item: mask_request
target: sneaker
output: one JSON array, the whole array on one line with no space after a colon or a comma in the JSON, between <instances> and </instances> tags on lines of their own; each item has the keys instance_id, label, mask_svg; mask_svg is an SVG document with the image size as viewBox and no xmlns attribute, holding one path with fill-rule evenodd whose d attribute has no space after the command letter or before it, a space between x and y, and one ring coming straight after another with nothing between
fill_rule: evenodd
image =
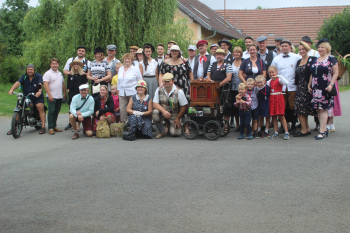
<instances>
[{"instance_id":1,"label":"sneaker","mask_svg":"<svg viewBox=\"0 0 350 233\"><path fill-rule=\"evenodd\" d=\"M235 128L235 124L233 123L231 123L230 127L233 128Z\"/></svg>"},{"instance_id":2,"label":"sneaker","mask_svg":"<svg viewBox=\"0 0 350 233\"><path fill-rule=\"evenodd\" d=\"M68 124L64 129L64 130L68 130L68 129L72 128L72 126L69 122Z\"/></svg>"},{"instance_id":3,"label":"sneaker","mask_svg":"<svg viewBox=\"0 0 350 233\"><path fill-rule=\"evenodd\" d=\"M262 137L264 132L264 130L263 132L262 130L258 132L259 137Z\"/></svg>"},{"instance_id":4,"label":"sneaker","mask_svg":"<svg viewBox=\"0 0 350 233\"><path fill-rule=\"evenodd\" d=\"M254 138L252 137L254 136L250 135L246 137L248 141L249 140L252 140Z\"/></svg>"},{"instance_id":5,"label":"sneaker","mask_svg":"<svg viewBox=\"0 0 350 233\"><path fill-rule=\"evenodd\" d=\"M265 132L264 131L261 137L264 138L268 138L269 136L269 134Z\"/></svg>"},{"instance_id":6,"label":"sneaker","mask_svg":"<svg viewBox=\"0 0 350 233\"><path fill-rule=\"evenodd\" d=\"M290 136L289 137L289 133L286 133L284 137L284 140L289 140Z\"/></svg>"},{"instance_id":7,"label":"sneaker","mask_svg":"<svg viewBox=\"0 0 350 233\"><path fill-rule=\"evenodd\" d=\"M254 132L253 135L254 138L259 139L260 136L259 135L257 132Z\"/></svg>"},{"instance_id":8,"label":"sneaker","mask_svg":"<svg viewBox=\"0 0 350 233\"><path fill-rule=\"evenodd\" d=\"M272 139L279 138L279 134L275 133L272 135L267 137L270 139Z\"/></svg>"},{"instance_id":9,"label":"sneaker","mask_svg":"<svg viewBox=\"0 0 350 233\"><path fill-rule=\"evenodd\" d=\"M238 137L238 139L243 139L244 137L244 135L240 134Z\"/></svg>"}]
</instances>

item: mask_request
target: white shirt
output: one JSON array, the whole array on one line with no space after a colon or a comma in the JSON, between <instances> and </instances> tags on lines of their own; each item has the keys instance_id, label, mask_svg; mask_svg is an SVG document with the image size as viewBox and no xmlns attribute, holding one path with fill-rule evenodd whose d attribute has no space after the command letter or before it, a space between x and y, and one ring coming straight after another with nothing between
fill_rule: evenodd
<instances>
[{"instance_id":1,"label":"white shirt","mask_svg":"<svg viewBox=\"0 0 350 233\"><path fill-rule=\"evenodd\" d=\"M206 76L204 78L204 71L203 64L204 60L203 59L201 64L200 59L200 57L203 55L199 54L198 60L198 64L197 77L200 78L198 77L203 77L205 80ZM210 62L209 66L213 64L211 63L213 63L217 60L211 55L210 56ZM210 53L206 52L205 56L210 55L208 54Z\"/></svg>"},{"instance_id":2,"label":"white shirt","mask_svg":"<svg viewBox=\"0 0 350 233\"><path fill-rule=\"evenodd\" d=\"M132 95L137 93L135 88L137 84L138 81L142 80L141 72L140 71L138 67L132 66L125 72L124 73L125 66L123 66L119 68L118 77L118 82L117 84L119 92L119 96L132 96Z\"/></svg>"},{"instance_id":3,"label":"white shirt","mask_svg":"<svg viewBox=\"0 0 350 233\"><path fill-rule=\"evenodd\" d=\"M157 57L158 63L159 67L164 60L165 60L164 55L161 57Z\"/></svg>"},{"instance_id":4,"label":"white shirt","mask_svg":"<svg viewBox=\"0 0 350 233\"><path fill-rule=\"evenodd\" d=\"M264 54L260 53L260 51L259 49L258 54L260 54L260 59L262 59L265 63L266 65L266 60L265 62L266 58L267 54L268 56L268 50L267 48ZM273 53L273 57L274 59L277 55L274 51Z\"/></svg>"},{"instance_id":5,"label":"white shirt","mask_svg":"<svg viewBox=\"0 0 350 233\"><path fill-rule=\"evenodd\" d=\"M312 49L308 52L308 56L310 56L317 57L317 58L321 56L319 55L318 51Z\"/></svg>"},{"instance_id":6,"label":"white shirt","mask_svg":"<svg viewBox=\"0 0 350 233\"><path fill-rule=\"evenodd\" d=\"M145 66L143 61L140 62L141 66L142 64L143 70L143 76L156 76L156 71L158 64L158 62L153 59L152 59L150 63L148 64L147 69L148 70L145 70Z\"/></svg>"},{"instance_id":7,"label":"white shirt","mask_svg":"<svg viewBox=\"0 0 350 233\"><path fill-rule=\"evenodd\" d=\"M279 82L281 85L288 84L288 80L286 80L283 76L279 75L278 74ZM267 85L270 86L270 83L272 79L271 78L268 82L267 80Z\"/></svg>"},{"instance_id":8,"label":"white shirt","mask_svg":"<svg viewBox=\"0 0 350 233\"><path fill-rule=\"evenodd\" d=\"M80 58L76 57L75 58L71 59L73 58L69 58L66 63L64 67L64 70L69 71L70 65L71 62L72 64L73 60L78 59ZM82 69L87 71L90 66L90 62L91 61L87 60L87 67L82 67L84 68ZM80 61L80 62L84 63L83 61L87 59L85 57L81 60Z\"/></svg>"},{"instance_id":9,"label":"white shirt","mask_svg":"<svg viewBox=\"0 0 350 233\"><path fill-rule=\"evenodd\" d=\"M107 61L109 66L112 71L113 67L115 71L115 66L117 63L121 63L120 60L116 59L115 57L109 62L108 63L107 58L106 56L103 60L103 61Z\"/></svg>"},{"instance_id":10,"label":"white shirt","mask_svg":"<svg viewBox=\"0 0 350 233\"><path fill-rule=\"evenodd\" d=\"M52 69L49 69L43 76L43 80L44 82L48 82L49 89L51 94L54 99L63 99L62 88L64 82L64 78L61 72L57 70L55 73ZM50 96L47 93L46 92L46 97Z\"/></svg>"},{"instance_id":11,"label":"white shirt","mask_svg":"<svg viewBox=\"0 0 350 233\"><path fill-rule=\"evenodd\" d=\"M250 58L250 53L248 51L244 51L242 57L244 59Z\"/></svg>"},{"instance_id":12,"label":"white shirt","mask_svg":"<svg viewBox=\"0 0 350 233\"><path fill-rule=\"evenodd\" d=\"M191 60L190 56L188 59L188 61L191 67L191 68L193 72L194 67L194 63L195 57Z\"/></svg>"},{"instance_id":13,"label":"white shirt","mask_svg":"<svg viewBox=\"0 0 350 233\"><path fill-rule=\"evenodd\" d=\"M288 56L290 57L284 57L286 58L282 57L285 56L282 52L280 55L276 56L273 60L271 65L276 67L278 71L278 74L282 76L286 79L287 79L289 84L287 85L283 85L283 91L285 91L286 87L288 87L288 91L296 91L295 78L295 72L297 61L302 58L301 56L293 53L289 53Z\"/></svg>"},{"instance_id":14,"label":"white shirt","mask_svg":"<svg viewBox=\"0 0 350 233\"><path fill-rule=\"evenodd\" d=\"M188 104L188 102L182 89L181 88L178 92L178 99L180 106L183 106ZM160 104L159 103L159 88L161 87L158 87L155 92L154 99L153 97L153 102ZM177 88L174 83L171 92L168 94L165 88L166 87L162 87L167 97L168 98Z\"/></svg>"}]
</instances>

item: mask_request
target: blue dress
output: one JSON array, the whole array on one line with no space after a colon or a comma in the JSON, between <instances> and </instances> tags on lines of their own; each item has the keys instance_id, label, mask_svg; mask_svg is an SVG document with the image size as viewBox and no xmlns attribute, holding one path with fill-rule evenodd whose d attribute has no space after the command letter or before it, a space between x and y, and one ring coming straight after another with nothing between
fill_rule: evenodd
<instances>
[{"instance_id":1,"label":"blue dress","mask_svg":"<svg viewBox=\"0 0 350 233\"><path fill-rule=\"evenodd\" d=\"M259 110L259 116L264 117L270 116L269 115L269 104L270 90L270 86L266 85L260 90L259 90L258 94L257 94Z\"/></svg>"},{"instance_id":2,"label":"blue dress","mask_svg":"<svg viewBox=\"0 0 350 233\"><path fill-rule=\"evenodd\" d=\"M128 122L130 122L130 131L132 132L136 132L136 129L137 130L141 131L142 135L147 136L151 138L153 138L152 133L152 120L151 116L143 116L137 117L134 115L130 115L128 118ZM133 94L132 99L133 103L132 110L137 111L144 112L148 111L148 106L150 100L151 102L151 97L148 95L140 104L140 100L135 96L138 94Z\"/></svg>"}]
</instances>

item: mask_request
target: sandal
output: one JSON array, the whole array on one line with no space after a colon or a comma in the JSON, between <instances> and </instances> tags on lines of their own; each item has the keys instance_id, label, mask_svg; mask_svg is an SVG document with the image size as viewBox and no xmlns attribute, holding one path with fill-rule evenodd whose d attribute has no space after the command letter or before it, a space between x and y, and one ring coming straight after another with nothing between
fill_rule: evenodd
<instances>
[{"instance_id":1,"label":"sandal","mask_svg":"<svg viewBox=\"0 0 350 233\"><path fill-rule=\"evenodd\" d=\"M46 129L45 128L41 128L39 132L39 134L45 134L46 133Z\"/></svg>"},{"instance_id":2,"label":"sandal","mask_svg":"<svg viewBox=\"0 0 350 233\"><path fill-rule=\"evenodd\" d=\"M8 135L12 135L12 129L8 131L7 134Z\"/></svg>"},{"instance_id":3,"label":"sandal","mask_svg":"<svg viewBox=\"0 0 350 233\"><path fill-rule=\"evenodd\" d=\"M185 133L186 135L190 135L190 132L188 128L186 130L185 128Z\"/></svg>"},{"instance_id":4,"label":"sandal","mask_svg":"<svg viewBox=\"0 0 350 233\"><path fill-rule=\"evenodd\" d=\"M229 126L226 126L225 124L224 130L224 134L227 134L229 130Z\"/></svg>"}]
</instances>

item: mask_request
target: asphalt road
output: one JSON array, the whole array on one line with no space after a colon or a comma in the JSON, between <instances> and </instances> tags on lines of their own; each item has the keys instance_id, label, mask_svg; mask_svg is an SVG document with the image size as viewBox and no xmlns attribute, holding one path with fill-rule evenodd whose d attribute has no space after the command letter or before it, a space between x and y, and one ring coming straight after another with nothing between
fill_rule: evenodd
<instances>
[{"instance_id":1,"label":"asphalt road","mask_svg":"<svg viewBox=\"0 0 350 233\"><path fill-rule=\"evenodd\" d=\"M132 142L124 141L120 138L102 139L82 137L74 141L70 139L74 133L67 131L53 135L41 135L33 128L26 128L19 139L5 135L10 125L10 119L1 119L0 124L1 181L0 186L0 232L7 232L196 232L350 232L350 150L349 141L350 91L341 93L343 116L335 118L336 131L323 141L315 141L313 135L305 138L275 139L237 140L238 133L231 133L226 137L212 142L203 137L192 141L184 138L165 138L158 140L139 140ZM59 115L58 126L62 128L67 124L67 115ZM310 117L309 121L314 128L314 122Z\"/></svg>"}]
</instances>

